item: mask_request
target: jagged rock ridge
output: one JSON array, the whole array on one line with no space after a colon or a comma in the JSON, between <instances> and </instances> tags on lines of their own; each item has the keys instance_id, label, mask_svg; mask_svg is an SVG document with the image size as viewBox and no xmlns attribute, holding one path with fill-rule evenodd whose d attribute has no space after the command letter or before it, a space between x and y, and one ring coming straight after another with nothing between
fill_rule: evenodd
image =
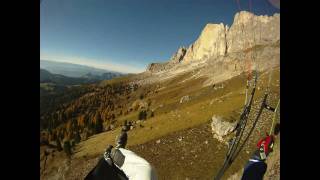
<instances>
[{"instance_id":1,"label":"jagged rock ridge","mask_svg":"<svg viewBox=\"0 0 320 180\"><path fill-rule=\"evenodd\" d=\"M280 42L280 14L275 14L272 16L257 16L249 12L241 11L235 15L233 24L230 28L222 23L218 24L212 24L210 23L206 25L198 39L186 49L187 48L179 48L169 61L164 63L153 63L148 66L147 71L153 72L157 72L171 69L177 65L182 64L189 64L193 62L202 61L215 58L216 59L235 53L249 50L258 46L263 46L275 44Z\"/></svg>"}]
</instances>

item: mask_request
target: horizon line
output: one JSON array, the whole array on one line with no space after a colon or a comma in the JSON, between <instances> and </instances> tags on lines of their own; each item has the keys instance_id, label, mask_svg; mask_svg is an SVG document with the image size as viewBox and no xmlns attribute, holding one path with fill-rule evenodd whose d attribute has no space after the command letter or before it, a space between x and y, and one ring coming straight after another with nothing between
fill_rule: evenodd
<instances>
[{"instance_id":1,"label":"horizon line","mask_svg":"<svg viewBox=\"0 0 320 180\"><path fill-rule=\"evenodd\" d=\"M41 57L40 55L40 61L50 61L60 63L67 63L76 65L80 65L98 69L116 72L120 73L131 74L136 74L141 73L145 71L145 68L141 68L126 66L127 65L118 64L107 62L98 61L93 59L84 58L74 57L63 57L53 58L49 56L50 57L43 55L46 57Z\"/></svg>"}]
</instances>

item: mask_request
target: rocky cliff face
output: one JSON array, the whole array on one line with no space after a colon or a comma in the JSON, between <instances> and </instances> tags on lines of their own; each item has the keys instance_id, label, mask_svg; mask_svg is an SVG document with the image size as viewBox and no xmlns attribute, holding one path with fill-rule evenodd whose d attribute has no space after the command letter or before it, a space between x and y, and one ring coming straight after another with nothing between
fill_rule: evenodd
<instances>
[{"instance_id":1,"label":"rocky cliff face","mask_svg":"<svg viewBox=\"0 0 320 180\"><path fill-rule=\"evenodd\" d=\"M177 52L170 58L170 62L173 63L178 63L182 61L186 53L187 49L184 47L180 47L182 48L179 48Z\"/></svg>"},{"instance_id":2,"label":"rocky cliff face","mask_svg":"<svg viewBox=\"0 0 320 180\"><path fill-rule=\"evenodd\" d=\"M234 22L228 31L226 35L227 49L227 53L231 53L241 51L246 49L251 48L257 45L265 45L274 43L280 40L280 14L275 14L272 16L257 16L251 13L243 11L236 14L234 18Z\"/></svg>"},{"instance_id":3,"label":"rocky cliff face","mask_svg":"<svg viewBox=\"0 0 320 180\"><path fill-rule=\"evenodd\" d=\"M171 69L182 64L189 64L195 62L215 59L218 63L225 63L220 61L221 57L231 56L231 59L236 59L237 61L229 62L230 58L224 61L236 69L238 62L244 58L248 58L248 55L244 54L243 57L235 57L234 53L241 53L270 45L274 47L275 44L280 44L280 14L275 14L272 16L257 16L249 12L241 11L235 15L233 24L230 28L221 23L219 24L207 24L196 41L187 48L189 49L181 48L172 56L171 60L166 63L148 65L147 71L156 72ZM263 51L260 55L264 55ZM242 66L240 63L238 67ZM269 54L270 50L268 50Z\"/></svg>"},{"instance_id":4,"label":"rocky cliff face","mask_svg":"<svg viewBox=\"0 0 320 180\"><path fill-rule=\"evenodd\" d=\"M166 66L168 63L152 63L148 65L147 70L148 71L154 72L161 71L165 70Z\"/></svg>"},{"instance_id":5,"label":"rocky cliff face","mask_svg":"<svg viewBox=\"0 0 320 180\"><path fill-rule=\"evenodd\" d=\"M156 72L167 70L173 67L181 62L185 56L187 49L184 47L180 47L176 53L174 53L168 62L160 63L152 63L148 65L147 70L147 71Z\"/></svg>"},{"instance_id":6,"label":"rocky cliff face","mask_svg":"<svg viewBox=\"0 0 320 180\"><path fill-rule=\"evenodd\" d=\"M186 55L183 62L187 62L193 60L197 60L206 59L210 57L214 57L221 56L226 54L226 33L228 28L221 23L222 24L207 24L202 32L200 36L188 49Z\"/></svg>"}]
</instances>

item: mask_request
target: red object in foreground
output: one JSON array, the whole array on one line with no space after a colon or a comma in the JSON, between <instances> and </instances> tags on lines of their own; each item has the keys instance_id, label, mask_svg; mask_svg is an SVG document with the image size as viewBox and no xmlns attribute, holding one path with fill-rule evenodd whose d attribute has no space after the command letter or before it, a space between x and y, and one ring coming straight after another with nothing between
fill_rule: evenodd
<instances>
[{"instance_id":1,"label":"red object in foreground","mask_svg":"<svg viewBox=\"0 0 320 180\"><path fill-rule=\"evenodd\" d=\"M268 154L272 151L274 140L274 136L272 135L267 135L266 137L262 139L257 143L257 147L260 148L262 146L263 146L265 154L267 155Z\"/></svg>"}]
</instances>

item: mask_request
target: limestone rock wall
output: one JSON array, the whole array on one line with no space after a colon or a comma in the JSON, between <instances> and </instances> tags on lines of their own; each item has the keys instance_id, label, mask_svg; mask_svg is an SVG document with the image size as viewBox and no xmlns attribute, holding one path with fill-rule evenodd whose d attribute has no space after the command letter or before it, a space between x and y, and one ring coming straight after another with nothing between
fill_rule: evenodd
<instances>
[{"instance_id":1,"label":"limestone rock wall","mask_svg":"<svg viewBox=\"0 0 320 180\"><path fill-rule=\"evenodd\" d=\"M243 11L236 13L233 23L230 28L222 23L218 24L214 24L210 23L206 25L197 40L187 48L182 47L175 53L173 55L169 61L165 63L153 63L148 66L147 71L158 72L181 68L184 68L189 64L206 61L209 63L216 63L216 69L211 71L219 72L223 70L223 73L229 73L238 74L243 71L245 71L244 64L254 60L253 65L259 65L258 69L262 70L274 65L274 59L276 58L278 64L280 44L280 14L275 14L272 16L258 16L246 11ZM224 76L223 74L219 74L219 76Z\"/></svg>"},{"instance_id":2,"label":"limestone rock wall","mask_svg":"<svg viewBox=\"0 0 320 180\"><path fill-rule=\"evenodd\" d=\"M280 40L280 14L275 14L272 16L257 16L251 13L245 11L241 11L235 15L233 24L228 31L226 35L227 49L227 53L236 52L248 49L257 45L262 45L271 44L276 42Z\"/></svg>"},{"instance_id":3,"label":"limestone rock wall","mask_svg":"<svg viewBox=\"0 0 320 180\"><path fill-rule=\"evenodd\" d=\"M225 55L226 51L226 30L227 28L221 23L219 24L208 24L206 25L198 39L189 47L186 53L186 55L184 59L184 62L186 62L194 60L206 59L213 56L218 56Z\"/></svg>"}]
</instances>

